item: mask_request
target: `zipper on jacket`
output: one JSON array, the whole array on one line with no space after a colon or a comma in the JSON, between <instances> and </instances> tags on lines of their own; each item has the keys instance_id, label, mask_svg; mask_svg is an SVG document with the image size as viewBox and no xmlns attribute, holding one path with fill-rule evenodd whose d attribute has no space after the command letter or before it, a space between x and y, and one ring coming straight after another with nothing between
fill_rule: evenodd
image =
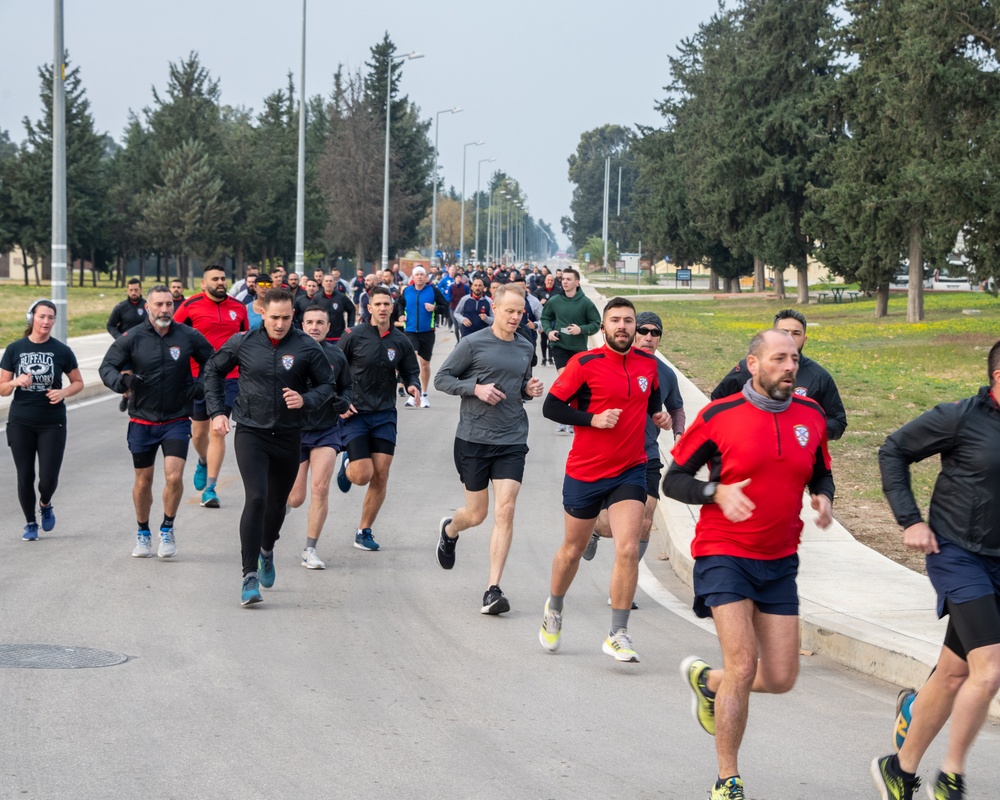
<instances>
[{"instance_id":1,"label":"zipper on jacket","mask_svg":"<svg viewBox=\"0 0 1000 800\"><path fill-rule=\"evenodd\" d=\"M627 387L627 397L631 397L631 385L630 378L627 367L627 353L623 355L623 370L625 374Z\"/></svg>"},{"instance_id":2,"label":"zipper on jacket","mask_svg":"<svg viewBox=\"0 0 1000 800\"><path fill-rule=\"evenodd\" d=\"M778 416L776 413L772 415L774 420L776 433L778 456L780 457L782 454L782 446Z\"/></svg>"}]
</instances>

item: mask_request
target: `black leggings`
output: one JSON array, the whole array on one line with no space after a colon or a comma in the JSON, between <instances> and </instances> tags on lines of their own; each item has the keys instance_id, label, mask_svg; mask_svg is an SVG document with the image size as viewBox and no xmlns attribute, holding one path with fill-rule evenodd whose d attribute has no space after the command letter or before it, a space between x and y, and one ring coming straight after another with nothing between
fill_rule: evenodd
<instances>
[{"instance_id":1,"label":"black leggings","mask_svg":"<svg viewBox=\"0 0 1000 800\"><path fill-rule=\"evenodd\" d=\"M36 458L38 463L38 491L40 503L45 506L50 503L57 486L66 443L66 424L55 427L37 427L8 419L6 427L7 439L12 452L17 474L17 495L27 523L36 522L35 466Z\"/></svg>"},{"instance_id":2,"label":"black leggings","mask_svg":"<svg viewBox=\"0 0 1000 800\"><path fill-rule=\"evenodd\" d=\"M285 516L285 506L299 470L300 432L263 430L237 425L234 448L245 491L245 503L240 522L240 532L243 568L243 575L257 571L258 559L261 549L271 551L278 539Z\"/></svg>"},{"instance_id":3,"label":"black leggings","mask_svg":"<svg viewBox=\"0 0 1000 800\"><path fill-rule=\"evenodd\" d=\"M548 360L549 341L546 333L539 327L539 336L541 353L543 361Z\"/></svg>"}]
</instances>

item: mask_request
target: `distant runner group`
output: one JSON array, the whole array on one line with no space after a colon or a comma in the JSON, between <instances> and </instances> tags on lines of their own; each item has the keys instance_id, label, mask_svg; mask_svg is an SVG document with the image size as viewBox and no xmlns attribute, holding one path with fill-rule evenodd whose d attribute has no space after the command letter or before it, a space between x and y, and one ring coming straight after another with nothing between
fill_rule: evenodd
<instances>
[{"instance_id":1,"label":"distant runner group","mask_svg":"<svg viewBox=\"0 0 1000 800\"><path fill-rule=\"evenodd\" d=\"M692 548L695 614L715 621L722 653L721 669L691 655L680 665L696 721L715 738L718 767L711 800L745 799L738 761L751 692L784 693L794 686L798 671L798 561L803 493L807 491L820 528L831 524L834 487L827 441L843 436L848 418L830 373L803 355L808 323L796 309L779 312L688 425L675 374L656 353L665 330L659 317L618 296L600 310L582 293L578 272L491 267L431 274L423 266L342 280L337 270L308 277L253 269L227 294L223 267L205 268L199 293L185 299L180 281L143 292L135 279L107 322L114 339L99 369L103 383L121 396L129 416L127 444L134 465L135 558L153 556L152 487L157 452L162 450L165 481L156 556L176 556L175 526L189 441L199 455L193 478L204 508L220 508L217 486L230 430L246 499L239 525L242 564L241 605L257 605L276 580L274 549L288 510L309 503L302 566L324 570L316 548L329 512L329 485L366 487L353 545L365 551L379 551L374 532L396 447L398 396L417 409L430 406L431 360L438 326L451 326L459 340L433 378L434 389L462 398L453 449L455 466L465 491L464 505L441 519L437 533L437 562L452 570L461 533L484 523L494 487L489 573L480 613L497 616L512 608L500 585L512 542L515 507L528 453L528 419L523 403L544 396L542 414L573 437L563 480L564 538L554 557L538 641L551 653L561 648L565 597L582 560L592 560L602 538L611 538L615 547L609 594L610 624L601 649L620 663L640 661L628 625L659 492L700 509ZM965 797L964 760L1000 687L1000 384L1000 341L987 355L989 385L972 398L935 407L888 437L879 452L883 489L909 548L927 554L927 571L949 623L939 661L923 688L900 693L893 736L898 753L874 759L871 772L882 800L909 800L920 785L915 771L929 744L951 718L947 755L928 793L938 800ZM27 542L56 527L53 500L66 443L66 400L84 388L71 348L51 338L56 305L39 299L27 310L25 335L7 347L0 362L0 396L14 395L6 426ZM938 453L942 464L925 523L910 488L909 464ZM533 372L539 351L558 373L549 391ZM664 477L658 443L660 430L673 431L672 460ZM605 343L588 349L588 338L600 331Z\"/></svg>"}]
</instances>

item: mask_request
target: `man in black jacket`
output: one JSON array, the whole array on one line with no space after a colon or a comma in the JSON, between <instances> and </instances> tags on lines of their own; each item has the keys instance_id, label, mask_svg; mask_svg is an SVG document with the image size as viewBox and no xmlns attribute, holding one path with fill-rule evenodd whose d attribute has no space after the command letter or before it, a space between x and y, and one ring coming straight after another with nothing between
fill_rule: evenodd
<instances>
[{"instance_id":1,"label":"man in black jacket","mask_svg":"<svg viewBox=\"0 0 1000 800\"><path fill-rule=\"evenodd\" d=\"M107 322L106 329L116 339L129 329L138 325L144 321L146 309L142 296L141 284L138 278L131 278L127 284L127 298L118 303L112 310Z\"/></svg>"},{"instance_id":2,"label":"man in black jacket","mask_svg":"<svg viewBox=\"0 0 1000 800\"><path fill-rule=\"evenodd\" d=\"M874 759L872 775L883 797L908 797L919 783L915 773L926 750L950 717L949 746L931 792L933 798L964 798L964 764L967 753L986 718L988 707L1000 688L1000 450L1000 341L989 352L987 366L990 385L971 398L936 406L890 435L878 452L883 490L909 549L926 554L926 571L938 596L937 614L950 617L936 668L914 699L901 692L896 730L897 754ZM940 454L941 467L930 502L928 522L924 522L911 488L909 464Z\"/></svg>"},{"instance_id":3,"label":"man in black jacket","mask_svg":"<svg viewBox=\"0 0 1000 800\"><path fill-rule=\"evenodd\" d=\"M99 369L103 383L118 394L128 392L129 421L127 440L135 471L133 498L138 525L137 542L132 553L133 557L152 557L149 522L152 499L152 482L157 451L163 448L165 484L163 495L164 515L157 555L165 559L176 554L174 521L183 491L183 471L191 434L192 403L195 384L191 369L192 358L201 367L215 352L205 337L191 327L173 322L173 302L170 291L159 284L150 290L145 307L145 321L139 326L129 329L112 343Z\"/></svg>"},{"instance_id":4,"label":"man in black jacket","mask_svg":"<svg viewBox=\"0 0 1000 800\"><path fill-rule=\"evenodd\" d=\"M245 503L240 523L243 575L240 603L245 606L262 602L259 585L269 589L275 581L274 546L284 519L286 502L298 471L302 413L315 411L328 403L336 403L335 378L327 357L316 341L292 326L292 297L286 289L271 288L263 298L263 322L259 329L233 336L206 364L204 375L207 408L215 432L224 436L231 430L225 411L225 376L235 367L239 367L239 392L232 414L237 427L234 448L245 491Z\"/></svg>"},{"instance_id":5,"label":"man in black jacket","mask_svg":"<svg viewBox=\"0 0 1000 800\"><path fill-rule=\"evenodd\" d=\"M397 371L411 397L420 400L420 376L416 353L405 335L390 324L393 307L391 292L381 285L371 290L369 304L370 324L353 327L339 342L350 364L353 380L353 402L343 417L343 439L345 451L337 478L339 488L346 493L352 484L368 486L354 543L357 548L373 551L380 547L373 538L372 527L385 497L388 476L395 448L397 415L396 396Z\"/></svg>"},{"instance_id":6,"label":"man in black jacket","mask_svg":"<svg viewBox=\"0 0 1000 800\"><path fill-rule=\"evenodd\" d=\"M841 438L847 426L846 413L836 385L831 375L814 361L806 357L802 352L807 340L806 330L807 326L805 317L798 310L786 309L775 314L773 327L789 334L797 344L799 351L798 371L794 393L798 396L809 397L818 403L826 415L827 435L829 441ZM711 400L717 400L740 392L751 376L745 358L728 373L711 393Z\"/></svg>"}]
</instances>

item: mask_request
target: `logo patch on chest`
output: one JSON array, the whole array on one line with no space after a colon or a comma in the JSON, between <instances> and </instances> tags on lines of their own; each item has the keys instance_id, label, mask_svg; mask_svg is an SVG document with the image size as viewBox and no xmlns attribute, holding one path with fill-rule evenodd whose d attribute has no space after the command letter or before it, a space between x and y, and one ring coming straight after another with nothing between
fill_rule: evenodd
<instances>
[{"instance_id":1,"label":"logo patch on chest","mask_svg":"<svg viewBox=\"0 0 1000 800\"><path fill-rule=\"evenodd\" d=\"M237 319L237 315L235 311L230 309L229 314L231 321L235 321Z\"/></svg>"},{"instance_id":2,"label":"logo patch on chest","mask_svg":"<svg viewBox=\"0 0 1000 800\"><path fill-rule=\"evenodd\" d=\"M181 352L179 347L175 346L171 346L169 349L169 353L173 360L178 361Z\"/></svg>"},{"instance_id":3,"label":"logo patch on chest","mask_svg":"<svg viewBox=\"0 0 1000 800\"><path fill-rule=\"evenodd\" d=\"M286 371L291 369L294 363L294 356L289 354L282 356L282 364Z\"/></svg>"},{"instance_id":4,"label":"logo patch on chest","mask_svg":"<svg viewBox=\"0 0 1000 800\"><path fill-rule=\"evenodd\" d=\"M810 436L809 429L803 425L796 425L793 429L797 440L801 447L805 448L809 442Z\"/></svg>"},{"instance_id":5,"label":"logo patch on chest","mask_svg":"<svg viewBox=\"0 0 1000 800\"><path fill-rule=\"evenodd\" d=\"M637 380L640 390L644 393L647 391L649 384L648 378L644 376L639 376Z\"/></svg>"},{"instance_id":6,"label":"logo patch on chest","mask_svg":"<svg viewBox=\"0 0 1000 800\"><path fill-rule=\"evenodd\" d=\"M805 397L807 396L807 391L805 387L797 387L794 389L794 393L796 396Z\"/></svg>"},{"instance_id":7,"label":"logo patch on chest","mask_svg":"<svg viewBox=\"0 0 1000 800\"><path fill-rule=\"evenodd\" d=\"M393 362L396 356L396 350L393 348L387 348L387 355L390 362Z\"/></svg>"}]
</instances>

